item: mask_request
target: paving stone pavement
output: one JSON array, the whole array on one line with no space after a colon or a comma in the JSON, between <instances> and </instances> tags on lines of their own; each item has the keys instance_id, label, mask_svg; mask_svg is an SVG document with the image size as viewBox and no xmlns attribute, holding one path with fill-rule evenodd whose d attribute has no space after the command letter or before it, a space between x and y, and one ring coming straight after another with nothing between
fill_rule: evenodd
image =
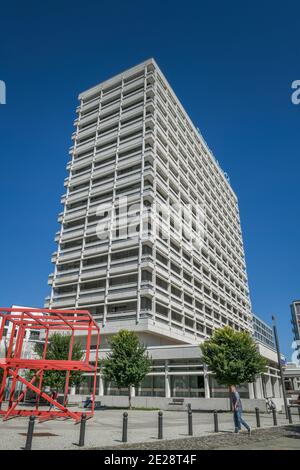
<instances>
[{"instance_id":1,"label":"paving stone pavement","mask_svg":"<svg viewBox=\"0 0 300 470\"><path fill-rule=\"evenodd\" d=\"M128 445L135 446L130 448L142 449L151 444L149 448L170 449L182 448L176 446L197 446L184 448L208 448L212 445L233 446L247 445L254 442L259 443L259 438L255 438L256 434L255 429L252 437L247 441L248 436L244 434L237 436L233 434L233 423L232 414L228 412L218 413L220 434L216 435L214 431L213 413L203 412L193 412L193 424L194 438L188 438L188 428L187 413L180 411L163 411L163 441L158 441L158 411L127 410L128 414ZM97 411L93 419L87 421L86 428L85 448L112 448L121 444L122 430L122 417L124 410L112 410L106 409ZM41 423L37 421L35 425L32 449L76 449L79 438L79 426L74 424L71 420L63 421L54 420ZM0 450L7 449L16 450L22 448L25 443L28 424L28 418L15 418L4 422L0 419ZM279 432L273 425L272 416L261 413L261 429L259 433L263 431ZM255 414L245 413L244 417L254 430L256 426ZM287 421L284 415L278 414L278 425L286 425ZM294 416L295 423L299 421L299 417ZM198 440L202 435L205 440ZM293 439L298 444L300 440ZM281 439L281 435L276 434Z\"/></svg>"},{"instance_id":2,"label":"paving stone pavement","mask_svg":"<svg viewBox=\"0 0 300 470\"><path fill-rule=\"evenodd\" d=\"M300 450L300 426L294 425L282 426L275 428L254 430L250 436L245 432L238 435L231 433L220 433L213 435L194 438L183 439L165 440L157 442L148 442L137 444L124 444L121 446L99 448L99 450Z\"/></svg>"}]
</instances>

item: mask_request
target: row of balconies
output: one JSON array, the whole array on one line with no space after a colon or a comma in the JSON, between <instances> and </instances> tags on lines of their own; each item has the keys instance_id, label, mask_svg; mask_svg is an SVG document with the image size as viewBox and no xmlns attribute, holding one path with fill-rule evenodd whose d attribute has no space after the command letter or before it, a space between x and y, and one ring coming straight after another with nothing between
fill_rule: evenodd
<instances>
[{"instance_id":1,"label":"row of balconies","mask_svg":"<svg viewBox=\"0 0 300 470\"><path fill-rule=\"evenodd\" d=\"M108 81L110 84L115 82L117 85L110 85L109 88L105 89L105 83L102 88L98 87L95 97L89 100L89 104L92 100L93 101L98 99L98 93L104 99L111 99L115 97L121 90L121 83L116 77ZM140 87L144 82L145 77L144 76L144 71L142 71L142 77L137 77L134 75L131 79L131 77L124 79L124 85L123 89L126 93L132 91L136 88ZM153 74L147 73L147 83L153 83ZM78 107L78 111L81 109Z\"/></svg>"},{"instance_id":2,"label":"row of balconies","mask_svg":"<svg viewBox=\"0 0 300 470\"><path fill-rule=\"evenodd\" d=\"M156 265L156 272L160 274L169 282L173 285L177 285L179 289L183 287L193 295L193 290L186 280L175 273L167 270L162 266L161 267L158 262ZM114 274L124 272L129 272L137 267L135 262L131 266L127 260L125 262L119 263L119 267L113 262L111 262L110 274ZM86 273L83 267L83 273L81 277L88 278L98 276L100 275L100 272L105 273L106 271L106 266L100 270L89 268L90 273ZM69 277L56 277L56 284L60 283L69 282L73 280L73 274ZM225 292L224 294L227 301L232 302L232 296L231 296ZM195 285L194 287L194 291L202 295L202 291ZM202 284L205 277L203 275L198 277L198 282L199 280ZM211 289L211 285L209 279L208 280L207 288ZM218 289L217 284L213 283L216 289ZM146 267L155 266L152 264L150 265ZM216 296L219 291L215 291ZM214 293L213 288L211 293ZM210 298L208 295L207 297L209 300Z\"/></svg>"},{"instance_id":3,"label":"row of balconies","mask_svg":"<svg viewBox=\"0 0 300 470\"><path fill-rule=\"evenodd\" d=\"M178 302L177 299L172 298L169 304L164 293L157 288L155 296L156 301L161 301L163 305L170 305L170 310L167 306L168 311L174 310L181 315L183 311L185 316L189 316L192 320L200 319L209 323L211 326L215 324L220 325L225 323L220 319L216 319L212 316L205 315L192 307L186 302ZM127 286L126 290L118 288L109 288L107 299L109 301L116 299L121 302L127 299L135 298L137 293L136 288L133 284L129 289ZM100 291L83 292L79 295L78 302L79 305L90 304L97 302L104 303L104 288ZM53 300L56 306L75 305L76 299L77 297L72 294L67 295L55 296ZM242 320L236 316L235 317L229 312L222 310L222 317L225 316L227 320L235 321L239 324L249 328L251 323ZM150 293L149 288L152 284L148 282L142 282L141 294L143 294L143 283L147 289L147 296Z\"/></svg>"},{"instance_id":4,"label":"row of balconies","mask_svg":"<svg viewBox=\"0 0 300 470\"><path fill-rule=\"evenodd\" d=\"M240 278L239 275L234 272L234 269L229 266L229 262L227 254L227 253L221 246L221 251L224 257L225 255L226 259L226 262L222 257L218 255L216 251L215 250L215 257L220 260L221 263L224 267L224 263L227 267L228 265L228 271L230 271L236 280L240 282L241 279L244 279L242 278ZM239 270L241 277L243 274L242 270L240 268ZM174 230L171 229L170 232L174 232L174 234L175 234ZM213 250L209 249L209 252L212 253L212 251ZM176 239L178 238L176 235ZM179 245L179 249L180 251L180 247ZM216 248L214 249L216 250Z\"/></svg>"},{"instance_id":5,"label":"row of balconies","mask_svg":"<svg viewBox=\"0 0 300 470\"><path fill-rule=\"evenodd\" d=\"M236 197L231 194L228 190L228 183L226 179L225 180L226 182L223 181L223 175L224 177L222 170L218 169L217 174L218 174L222 175L221 180L220 179L219 180L219 184L221 185L227 196L233 205L236 206ZM169 140L168 143L173 148L173 152L176 154L178 150L174 144L174 142L172 145L172 139L171 142ZM200 162L198 161L199 159L194 156L194 160L193 164L197 165L202 170ZM212 168L211 173L212 171L212 177L216 177L216 168ZM195 172L195 168L191 168L190 173L192 176ZM210 182L210 187L215 184L214 183L212 179ZM186 167L187 173L189 172L188 167ZM197 151L199 156L199 149L196 149L196 150ZM167 137L165 134L165 139L166 141ZM160 126L161 133L165 131L162 131ZM169 128L169 133L173 133L171 132ZM183 148L183 153L185 153L185 151ZM190 155L191 151L191 149L189 153ZM187 158L188 160L188 156L187 154ZM222 181L222 183L220 183L220 181ZM208 174L207 177L209 178ZM174 141L174 136L173 139Z\"/></svg>"},{"instance_id":6,"label":"row of balconies","mask_svg":"<svg viewBox=\"0 0 300 470\"><path fill-rule=\"evenodd\" d=\"M233 191L225 177L223 172L220 168L215 158L211 152L203 138L199 134L195 129L193 124L181 106L179 102L176 97L177 107L175 114L177 118L177 126L180 133L181 131L183 135L183 139L187 138L190 144L194 144L198 151L204 147L208 150L205 152L210 158L210 165L214 174L216 169L221 176L222 185L223 183L226 187L226 191L236 202L236 197ZM173 108L174 106L168 95L167 101L168 106L161 101L161 109L165 109L168 107ZM184 122L180 123L183 115ZM158 94L157 100L161 100ZM181 130L179 129L181 124ZM183 112L184 114L180 116Z\"/></svg>"},{"instance_id":7,"label":"row of balconies","mask_svg":"<svg viewBox=\"0 0 300 470\"><path fill-rule=\"evenodd\" d=\"M83 180L89 177L89 171L87 175L86 173L84 177L80 176L77 180L76 178L76 182L78 182L85 181ZM177 195L174 194L175 198Z\"/></svg>"},{"instance_id":8,"label":"row of balconies","mask_svg":"<svg viewBox=\"0 0 300 470\"><path fill-rule=\"evenodd\" d=\"M186 175L183 171L178 164L178 162L173 161L174 165L177 165L177 167L180 173L180 177L183 182L185 181L186 186L190 187L190 185L189 181L186 177ZM222 215L220 214L223 219L224 215L228 220L228 221L231 225L232 220L227 216L227 212L223 211ZM162 153L165 153L165 157L167 162L169 158L173 160L171 155L169 153L169 157L168 157L166 152L165 151L164 152L165 148ZM171 175L170 177L170 171L168 174L169 177L175 184L178 183L174 177ZM232 217L235 217L235 222L238 226L234 231L238 228L239 228L239 221L237 217L233 214ZM159 162L164 166L165 166L167 172L169 171L168 169L160 158L158 157ZM164 147L161 147L159 143L157 143L160 153L163 148ZM201 194L202 190L203 189L198 188L198 194ZM215 211L213 212L219 212L217 208L215 206ZM216 194L214 194L216 200L218 200L218 198ZM177 197L176 193L175 195L175 199ZM196 203L196 201L193 202ZM204 195L204 190L203 193ZM221 206L221 201L220 204Z\"/></svg>"},{"instance_id":9,"label":"row of balconies","mask_svg":"<svg viewBox=\"0 0 300 470\"><path fill-rule=\"evenodd\" d=\"M184 279L182 284L182 280L178 278L176 280L176 276L172 273L167 279L174 284L178 283L178 287L181 288L183 285L186 289L186 291L189 291L193 296L193 291L188 284L187 285ZM130 272L130 269L126 269L126 265L122 263L121 262L121 266L116 269L111 268L110 273L111 271L111 274L120 272L124 271L125 266L125 270L129 270ZM160 266L157 266L157 272L159 272L163 273L163 276L166 277L166 273L165 270L162 271ZM95 274L96 276L100 274L100 272L96 270L93 270L92 276L92 278ZM74 278L72 277L69 279L58 280L59 283L65 282L68 280L70 280ZM194 290L200 294L203 295L199 289L198 289L195 285ZM225 295L228 299L231 303L232 302L232 298L228 297L230 296ZM211 300L211 296L206 295L207 300ZM136 264L132 265L132 269L136 268ZM103 269L102 272L106 272L106 269ZM89 277L90 275L89 273L88 275L83 277ZM128 263L127 262L127 267L130 268L128 267Z\"/></svg>"},{"instance_id":10,"label":"row of balconies","mask_svg":"<svg viewBox=\"0 0 300 470\"><path fill-rule=\"evenodd\" d=\"M87 192L84 190L78 190L80 191L76 192L76 196L72 194L68 199L68 203L74 200L80 200L80 198L83 198L87 196ZM105 191L111 187L111 183L108 183L104 186L98 186L101 187L101 191ZM216 239L211 238L211 240L218 244L222 250L221 244L221 241L217 241ZM76 182L82 182L84 178L86 179L87 175L84 177L79 178L81 179L80 180L76 179ZM154 178L154 174L153 170L147 170L150 175L150 171ZM159 180L163 185L163 181L160 181L161 179L162 178L158 177L158 182ZM73 184L73 179L71 181ZM89 177L90 173L88 173ZM92 194L94 193L92 190ZM237 247L235 246L235 248L239 248ZM243 253L239 253L240 255ZM125 176L124 179L126 178ZM227 251L226 249L225 252Z\"/></svg>"},{"instance_id":11,"label":"row of balconies","mask_svg":"<svg viewBox=\"0 0 300 470\"><path fill-rule=\"evenodd\" d=\"M186 268L187 271L191 269L191 265L189 264L183 259L175 252L171 249L169 251L168 247L164 246L163 242L160 239L159 242L160 251L162 252L172 261ZM214 274L215 274L216 278L221 279L224 281L224 289L226 285L230 287L232 287L231 286L228 280L224 279L223 273L219 273L217 269L213 266L206 262L207 261L203 258L199 258L198 262L205 266L208 270ZM193 266L193 272L198 272L197 268ZM244 284L240 284L240 288L245 288ZM199 272L199 275L202 276L203 274Z\"/></svg>"}]
</instances>

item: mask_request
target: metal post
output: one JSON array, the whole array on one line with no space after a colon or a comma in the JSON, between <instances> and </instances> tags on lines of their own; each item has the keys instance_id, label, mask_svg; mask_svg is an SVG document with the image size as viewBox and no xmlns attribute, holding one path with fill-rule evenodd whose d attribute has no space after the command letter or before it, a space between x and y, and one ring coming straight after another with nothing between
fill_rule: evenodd
<instances>
[{"instance_id":1,"label":"metal post","mask_svg":"<svg viewBox=\"0 0 300 470\"><path fill-rule=\"evenodd\" d=\"M260 415L259 408L256 407L255 409L256 417L257 428L259 428L261 426L260 421Z\"/></svg>"},{"instance_id":2,"label":"metal post","mask_svg":"<svg viewBox=\"0 0 300 470\"><path fill-rule=\"evenodd\" d=\"M216 410L215 409L213 413L214 417L214 432L219 432L218 419L218 414Z\"/></svg>"},{"instance_id":3,"label":"metal post","mask_svg":"<svg viewBox=\"0 0 300 470\"><path fill-rule=\"evenodd\" d=\"M278 366L279 366L281 381L283 398L286 416L287 420L289 416L288 411L288 405L285 387L285 385L282 367L281 360L281 356L278 337L276 324L275 323L275 316L272 316L274 337L276 346L277 354Z\"/></svg>"},{"instance_id":4,"label":"metal post","mask_svg":"<svg viewBox=\"0 0 300 470\"><path fill-rule=\"evenodd\" d=\"M35 416L30 416L29 418L29 422L28 427L26 441L25 445L24 450L31 450L32 444L33 435L34 429L35 420Z\"/></svg>"},{"instance_id":5,"label":"metal post","mask_svg":"<svg viewBox=\"0 0 300 470\"><path fill-rule=\"evenodd\" d=\"M192 411L190 408L188 411L188 435L192 436L193 434L193 428L192 415Z\"/></svg>"},{"instance_id":6,"label":"metal post","mask_svg":"<svg viewBox=\"0 0 300 470\"><path fill-rule=\"evenodd\" d=\"M293 424L291 410L290 406L288 406L288 416L289 424Z\"/></svg>"},{"instance_id":7,"label":"metal post","mask_svg":"<svg viewBox=\"0 0 300 470\"><path fill-rule=\"evenodd\" d=\"M127 437L128 421L128 414L129 413L125 412L123 414L123 421L122 438L122 442L127 442Z\"/></svg>"},{"instance_id":8,"label":"metal post","mask_svg":"<svg viewBox=\"0 0 300 470\"><path fill-rule=\"evenodd\" d=\"M83 413L81 417L80 428L79 444L77 445L81 446L84 446L85 438L86 421L87 417L85 413Z\"/></svg>"},{"instance_id":9,"label":"metal post","mask_svg":"<svg viewBox=\"0 0 300 470\"><path fill-rule=\"evenodd\" d=\"M272 408L273 420L274 427L275 426L277 426L277 422L276 409L274 408Z\"/></svg>"},{"instance_id":10,"label":"metal post","mask_svg":"<svg viewBox=\"0 0 300 470\"><path fill-rule=\"evenodd\" d=\"M163 412L161 411L159 411L158 416L158 439L163 439Z\"/></svg>"}]
</instances>

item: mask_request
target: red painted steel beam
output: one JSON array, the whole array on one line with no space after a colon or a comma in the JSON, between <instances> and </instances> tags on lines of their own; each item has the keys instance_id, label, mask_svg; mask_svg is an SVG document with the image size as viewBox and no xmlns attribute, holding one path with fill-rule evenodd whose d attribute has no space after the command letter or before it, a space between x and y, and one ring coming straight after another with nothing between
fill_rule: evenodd
<instances>
[{"instance_id":1,"label":"red painted steel beam","mask_svg":"<svg viewBox=\"0 0 300 470\"><path fill-rule=\"evenodd\" d=\"M13 412L17 406L22 400L25 395L27 390L28 390L28 386L25 387L25 388L14 403L13 403L11 407L8 408L7 412L4 417L6 421L8 419L9 415L13 413ZM37 378L42 372L41 370L39 371L37 371L35 375L32 378L30 382L31 383L33 384Z\"/></svg>"},{"instance_id":2,"label":"red painted steel beam","mask_svg":"<svg viewBox=\"0 0 300 470\"><path fill-rule=\"evenodd\" d=\"M6 411L0 409L0 414L6 419L15 416L26 416L35 415L47 419L58 417L71 418L77 422L83 412L72 412L42 391L43 376L44 370L53 370L66 371L66 377L64 399L65 404L68 392L70 373L74 371L89 372L93 377L93 405L91 411L87 413L91 418L94 412L94 405L96 389L98 358L98 351L100 340L100 328L98 324L87 310L56 310L21 308L0 308L0 335L3 334L4 327L7 320L12 323L12 328L9 346L6 358L0 358L0 367L4 371L2 383L0 389L0 408L2 403L7 376L10 375L13 379L8 408ZM51 340L50 331L68 331L72 333L67 360L46 360L47 340ZM25 333L27 329L39 330L46 329L46 337L42 359L27 359L21 357ZM75 331L80 332L80 337L85 331L87 335L86 354L85 359L81 361L72 361L72 352L74 341ZM28 387L37 394L36 410L29 410L15 409L24 396ZM44 398L61 411L42 411L38 409L40 396ZM35 377L29 382L18 373L18 369L37 370ZM92 334L96 334L95 364L90 363L91 338ZM25 385L25 389L16 401L14 399L14 389L18 381ZM38 388L32 384L39 378ZM17 334L15 339L15 330Z\"/></svg>"},{"instance_id":3,"label":"red painted steel beam","mask_svg":"<svg viewBox=\"0 0 300 470\"><path fill-rule=\"evenodd\" d=\"M10 374L25 385L43 398L51 404L58 408L68 416L72 417L77 420L77 416L74 413L70 411L64 406L60 404L60 403L53 399L47 394L35 386L19 375L14 371L11 369L9 369L9 374Z\"/></svg>"}]
</instances>

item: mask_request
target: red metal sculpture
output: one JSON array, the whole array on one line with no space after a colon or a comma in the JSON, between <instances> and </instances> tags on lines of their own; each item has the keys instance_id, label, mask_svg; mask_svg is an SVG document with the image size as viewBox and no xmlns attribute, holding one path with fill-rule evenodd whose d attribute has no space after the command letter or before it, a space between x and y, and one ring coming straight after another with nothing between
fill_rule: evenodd
<instances>
[{"instance_id":1,"label":"red metal sculpture","mask_svg":"<svg viewBox=\"0 0 300 470\"><path fill-rule=\"evenodd\" d=\"M82 416L83 411L72 411L67 408L67 401L70 375L71 371L91 372L93 379L91 411L85 412L90 418L94 413L98 358L98 352L100 340L100 327L87 310L55 310L20 308L0 308L0 342L2 339L5 325L12 323L11 332L6 357L0 359L0 367L3 371L2 383L0 387L0 414L6 420L15 416L27 416L34 415L43 420L53 418L71 418L78 422ZM43 372L48 370L66 371L66 377L63 403L59 403L43 390ZM71 334L68 360L47 360L47 345L51 339L51 332L66 332ZM27 359L22 356L24 337L27 330L44 330L45 334L42 359ZM86 351L85 358L80 361L72 360L72 353L76 331L81 336L86 334ZM36 393L35 409L17 409L28 389ZM8 378L12 378L12 382L7 407L4 398L6 382ZM40 397L56 408L48 411L39 406ZM24 374L19 374L21 370L31 370L35 371L31 380L27 380ZM16 400L14 399L17 382L22 382L23 390ZM96 338L93 347L95 354L94 359L90 361L91 342L92 336Z\"/></svg>"}]
</instances>

